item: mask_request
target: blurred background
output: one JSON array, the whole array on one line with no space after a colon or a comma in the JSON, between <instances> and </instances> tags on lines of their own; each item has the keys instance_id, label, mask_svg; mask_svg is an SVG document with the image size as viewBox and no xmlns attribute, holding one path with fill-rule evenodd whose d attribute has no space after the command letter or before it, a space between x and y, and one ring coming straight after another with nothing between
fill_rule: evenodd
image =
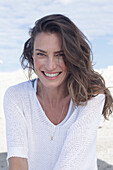
<instances>
[{"instance_id":1,"label":"blurred background","mask_svg":"<svg viewBox=\"0 0 113 170\"><path fill-rule=\"evenodd\" d=\"M14 71L20 69L19 57L20 57L22 52L24 43L29 37L28 33L30 28L34 26L34 22L45 15L56 13L60 13L65 15L69 17L87 37L92 44L92 48L94 56L94 62L93 60L94 68L106 68L110 65L113 65L113 0L40 0L11 0L0 0L0 71L4 72L9 71Z\"/></svg>"},{"instance_id":2,"label":"blurred background","mask_svg":"<svg viewBox=\"0 0 113 170\"><path fill-rule=\"evenodd\" d=\"M3 110L3 97L6 90L9 86L22 82L27 80L26 76L27 74L23 73L19 60L22 53L25 41L29 38L29 29L33 27L36 20L46 15L59 13L65 15L71 19L76 25L86 36L92 44L92 49L94 57L93 61L94 69L101 74L105 78L106 86L109 87L113 96L113 0L26 0L0 0L0 170L7 170L6 159L7 152L6 139L6 135L5 118ZM98 130L97 141L98 170L113 170L113 116L112 114L109 121L104 121L103 116Z\"/></svg>"}]
</instances>

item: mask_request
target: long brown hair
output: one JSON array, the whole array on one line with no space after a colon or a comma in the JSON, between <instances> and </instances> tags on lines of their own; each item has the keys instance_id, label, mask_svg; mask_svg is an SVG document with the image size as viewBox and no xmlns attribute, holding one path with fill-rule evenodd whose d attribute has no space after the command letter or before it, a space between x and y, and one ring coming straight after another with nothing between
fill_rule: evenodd
<instances>
[{"instance_id":1,"label":"long brown hair","mask_svg":"<svg viewBox=\"0 0 113 170\"><path fill-rule=\"evenodd\" d=\"M73 102L79 105L84 102L86 102L90 99L96 94L103 93L105 94L105 103L103 111L102 115L103 114L106 120L113 110L113 99L109 91L105 86L105 82L102 76L98 73L93 70L92 63L92 53L89 41L86 37L69 18L63 15L59 14L52 14L54 15L49 15L42 18L35 22L35 26L29 31L30 35L30 37L26 42L24 46L24 49L20 59L21 59L21 64L24 69L27 68L29 69L29 77L31 77L31 72L34 71L34 65L32 57L34 45L34 42L36 35L42 32L57 33L61 36L62 43L62 47L64 52L64 61L68 69L69 74L68 75L67 82L67 86L69 93L72 98Z\"/></svg>"}]
</instances>

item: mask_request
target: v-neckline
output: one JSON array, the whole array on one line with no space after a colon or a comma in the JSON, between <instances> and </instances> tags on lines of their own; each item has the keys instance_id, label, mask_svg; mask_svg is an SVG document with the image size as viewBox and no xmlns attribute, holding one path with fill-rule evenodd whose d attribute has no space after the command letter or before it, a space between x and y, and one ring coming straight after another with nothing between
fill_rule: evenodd
<instances>
[{"instance_id":1,"label":"v-neckline","mask_svg":"<svg viewBox=\"0 0 113 170\"><path fill-rule=\"evenodd\" d=\"M45 118L49 125L53 126L55 128L61 126L63 126L65 123L67 119L68 121L68 117L70 113L72 105L73 105L72 99L70 99L70 101L67 113L65 117L59 124L55 125L47 116L44 111L38 98L36 94L36 88L37 80L38 80L37 78L34 82L34 86L32 86L34 93L34 95L38 104L38 105L40 108L42 114L44 118Z\"/></svg>"},{"instance_id":2,"label":"v-neckline","mask_svg":"<svg viewBox=\"0 0 113 170\"><path fill-rule=\"evenodd\" d=\"M47 121L48 123L55 127L59 127L59 126L63 125L63 124L67 118L70 110L71 108L71 100L70 102L67 113L65 117L59 124L55 125L47 116L42 107L38 98L37 97L36 95L37 101L39 106L44 117Z\"/></svg>"}]
</instances>

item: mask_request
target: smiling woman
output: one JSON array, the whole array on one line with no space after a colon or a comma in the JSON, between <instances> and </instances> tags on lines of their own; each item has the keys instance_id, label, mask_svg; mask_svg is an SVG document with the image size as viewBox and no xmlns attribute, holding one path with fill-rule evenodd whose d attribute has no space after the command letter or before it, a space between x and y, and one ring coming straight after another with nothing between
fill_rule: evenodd
<instances>
[{"instance_id":1,"label":"smiling woman","mask_svg":"<svg viewBox=\"0 0 113 170\"><path fill-rule=\"evenodd\" d=\"M30 38L26 41L21 59L22 68L29 68L29 78L31 78L31 72L33 71L37 74L37 79L31 79L25 82L9 88L6 92L4 98L4 108L6 120L7 134L7 139L9 167L10 170L18 170L21 166L21 170L72 170L97 170L96 145L96 137L101 115L103 115L106 119L110 114L113 108L113 100L109 91L105 86L104 79L97 73L93 69L91 59L92 52L87 39L84 35L69 18L60 14L55 14L46 16L36 21L35 26L30 31Z\"/></svg>"},{"instance_id":2,"label":"smiling woman","mask_svg":"<svg viewBox=\"0 0 113 170\"><path fill-rule=\"evenodd\" d=\"M59 34L51 33L46 33L42 32L35 37L33 53L32 58L33 56L34 65L34 69L36 74L37 74L40 81L44 86L50 88L48 89L52 90L52 88L59 87L59 84L61 89L61 83L63 87L64 86L68 73L63 58L64 54L62 48L61 39Z\"/></svg>"}]
</instances>

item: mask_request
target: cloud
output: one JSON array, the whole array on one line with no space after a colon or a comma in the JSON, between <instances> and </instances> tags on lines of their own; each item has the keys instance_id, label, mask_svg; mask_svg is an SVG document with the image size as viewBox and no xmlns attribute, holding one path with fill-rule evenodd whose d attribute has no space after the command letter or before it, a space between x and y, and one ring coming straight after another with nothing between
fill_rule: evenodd
<instances>
[{"instance_id":1,"label":"cloud","mask_svg":"<svg viewBox=\"0 0 113 170\"><path fill-rule=\"evenodd\" d=\"M107 43L110 45L113 45L113 39Z\"/></svg>"},{"instance_id":2,"label":"cloud","mask_svg":"<svg viewBox=\"0 0 113 170\"><path fill-rule=\"evenodd\" d=\"M0 38L1 36L0 47L1 59L5 61L5 60L9 54L14 57L17 55L17 51L21 51L23 47L24 42L29 38L28 32L29 28L33 26L35 21L41 17L45 15L56 13L61 13L69 17L85 34L90 40L95 38L99 36L109 35L113 35L113 1L111 0L57 0L44 0L40 1L34 0L15 0L17 1L11 0L0 1ZM6 51L3 50L5 49Z\"/></svg>"},{"instance_id":3,"label":"cloud","mask_svg":"<svg viewBox=\"0 0 113 170\"><path fill-rule=\"evenodd\" d=\"M2 62L4 61L0 60L0 64L4 63Z\"/></svg>"},{"instance_id":4,"label":"cloud","mask_svg":"<svg viewBox=\"0 0 113 170\"><path fill-rule=\"evenodd\" d=\"M113 34L113 22L111 22L113 19L113 1L109 0L99 0L101 1L93 0L92 1L88 0L81 1L75 0L60 0L46 1L48 0L40 1L33 0L31 4L30 2L32 1L28 0L27 2L24 0L22 1L22 5L20 5L21 1L17 0L15 4L15 1L11 0L12 4L11 2L10 4L8 0L5 0L4 3L2 2L0 6L0 22L2 26L2 31L7 27L11 29L12 28L13 29L17 28L18 30L23 27L26 29L27 27L32 26L35 21L36 20L44 15L52 13L62 13L68 16L88 35L93 37L101 35L109 34Z\"/></svg>"},{"instance_id":5,"label":"cloud","mask_svg":"<svg viewBox=\"0 0 113 170\"><path fill-rule=\"evenodd\" d=\"M100 3L93 3L92 5L92 1L88 3L85 3L85 1L81 3L81 1L71 7L71 15L73 18L73 19L87 35L93 37L91 38L95 38L95 36L103 36L107 34L113 34L113 21L112 23L113 17L113 1L112 4Z\"/></svg>"},{"instance_id":6,"label":"cloud","mask_svg":"<svg viewBox=\"0 0 113 170\"><path fill-rule=\"evenodd\" d=\"M56 0L56 2L62 4L62 5L66 5L70 4L74 2L74 0Z\"/></svg>"}]
</instances>

